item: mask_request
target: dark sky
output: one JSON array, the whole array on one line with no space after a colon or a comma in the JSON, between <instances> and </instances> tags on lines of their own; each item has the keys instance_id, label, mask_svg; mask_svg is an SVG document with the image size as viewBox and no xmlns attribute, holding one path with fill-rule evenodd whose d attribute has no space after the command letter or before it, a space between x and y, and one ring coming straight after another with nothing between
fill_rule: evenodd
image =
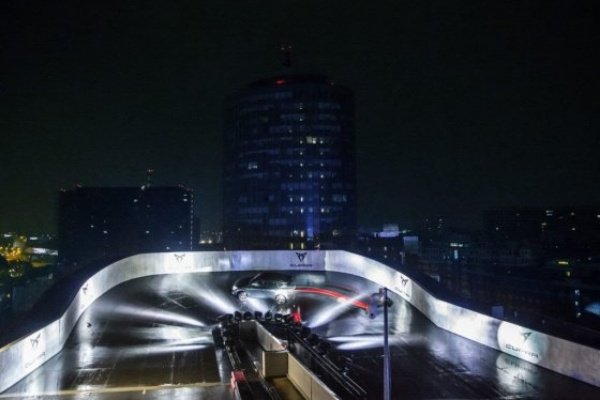
<instances>
[{"instance_id":1,"label":"dark sky","mask_svg":"<svg viewBox=\"0 0 600 400\"><path fill-rule=\"evenodd\" d=\"M222 115L223 97L252 80L279 72L281 41L292 42L296 71L324 73L353 88L356 96L359 200L359 222L374 226L387 221L405 224L427 216L444 215L457 225L477 226L482 208L507 205L551 205L600 203L599 39L597 2L543 1L334 1L330 0L108 1L3 0L0 4L0 112L1 152L0 231L54 231L57 190L75 185L142 185L147 167L156 169L154 183L168 185L181 183L194 188L202 224L209 229L220 227Z\"/></svg>"}]
</instances>

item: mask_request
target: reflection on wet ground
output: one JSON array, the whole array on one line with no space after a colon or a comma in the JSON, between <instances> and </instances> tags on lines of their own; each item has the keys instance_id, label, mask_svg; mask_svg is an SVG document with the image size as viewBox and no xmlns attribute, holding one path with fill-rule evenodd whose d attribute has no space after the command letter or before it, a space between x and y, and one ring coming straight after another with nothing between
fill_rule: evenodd
<instances>
[{"instance_id":1,"label":"reflection on wet ground","mask_svg":"<svg viewBox=\"0 0 600 400\"><path fill-rule=\"evenodd\" d=\"M147 277L126 283L110 291L89 308L78 323L64 350L30 375L2 394L0 398L95 399L163 399L221 399L234 398L229 383L230 373L229 364L220 351L215 349L210 331L218 315L240 309L258 309L265 312L274 306L265 300L251 300L242 306L230 293L231 285L241 274L213 273ZM557 374L436 328L418 312L400 298L395 298L391 311L392 379L392 398L413 399L461 398L477 399L540 398L573 399L600 398L600 389ZM370 320L364 311L330 298L313 294L297 295L293 302L300 307L303 318L313 331L333 342L336 355L345 357L352 377L366 388L370 398L382 398L382 317ZM377 289L368 282L339 274L327 274L327 282L367 295ZM308 276L305 280L318 282L323 280Z\"/></svg>"}]
</instances>

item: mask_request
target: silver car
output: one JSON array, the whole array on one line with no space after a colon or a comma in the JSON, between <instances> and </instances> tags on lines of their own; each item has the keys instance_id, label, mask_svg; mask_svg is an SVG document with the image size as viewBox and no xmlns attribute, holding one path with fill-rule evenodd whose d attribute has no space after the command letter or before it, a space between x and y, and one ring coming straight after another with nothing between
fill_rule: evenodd
<instances>
[{"instance_id":1,"label":"silver car","mask_svg":"<svg viewBox=\"0 0 600 400\"><path fill-rule=\"evenodd\" d=\"M232 294L237 297L241 301L245 301L249 298L273 299L277 305L283 305L292 297L296 287L293 281L293 277L287 274L276 272L261 272L256 275L238 279L232 286Z\"/></svg>"}]
</instances>

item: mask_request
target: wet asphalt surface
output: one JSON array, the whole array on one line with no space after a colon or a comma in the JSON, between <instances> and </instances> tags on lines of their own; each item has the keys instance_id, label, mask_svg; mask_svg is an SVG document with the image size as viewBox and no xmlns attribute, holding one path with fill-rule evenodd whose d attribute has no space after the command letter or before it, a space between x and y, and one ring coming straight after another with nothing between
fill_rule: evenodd
<instances>
[{"instance_id":1,"label":"wet asphalt surface","mask_svg":"<svg viewBox=\"0 0 600 400\"><path fill-rule=\"evenodd\" d=\"M239 310L279 311L270 300L251 300L243 304L230 294L231 283L244 274L213 273L147 277L127 282L108 292L91 306L80 319L63 351L11 388L0 394L0 398L17 399L230 399L234 396L229 384L231 371L225 355L214 347L211 331L218 315ZM400 298L393 298L394 304L390 311L390 338L392 358L392 399L522 399L600 399L600 389L541 368L439 329ZM327 337L333 345L331 356L343 361L349 368L348 375L367 390L369 398L382 399L383 375L382 340L383 318L369 319L365 311L341 303L334 298L313 294L298 294L289 304L299 305L304 323L322 337ZM345 294L368 294L378 289L368 282L339 274L304 274L298 279L303 285L338 288Z\"/></svg>"}]
</instances>

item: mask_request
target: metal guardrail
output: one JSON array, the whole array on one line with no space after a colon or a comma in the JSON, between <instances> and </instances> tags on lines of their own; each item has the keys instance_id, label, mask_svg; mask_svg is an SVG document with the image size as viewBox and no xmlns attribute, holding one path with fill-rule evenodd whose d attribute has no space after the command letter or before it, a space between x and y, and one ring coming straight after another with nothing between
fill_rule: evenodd
<instances>
[{"instance_id":1,"label":"metal guardrail","mask_svg":"<svg viewBox=\"0 0 600 400\"><path fill-rule=\"evenodd\" d=\"M292 319L290 315L284 316L278 314L273 318L272 314L267 313L265 318L259 311L254 314L237 312L233 314L227 314L219 317L220 325L212 330L217 345L226 350L234 370L233 376L241 399L256 399L267 398L271 400L279 400L280 397L275 388L265 381L264 376L256 379L260 373L253 361L248 348L242 344L242 337L247 345L248 324L252 324L252 336L256 341L256 345L261 348L261 352L272 353L279 353L283 352L286 356L288 367L293 364L290 359L292 354L296 356L294 363L301 361L302 368L295 371L306 369L307 373L302 375L310 380L312 389L304 387L298 387L297 379L303 380L299 376L295 376L291 369L285 367L285 373L290 381L309 398L321 399L325 398L334 399L364 400L368 398L366 391L346 374L347 370L337 365L318 349L313 347L301 334L302 326L296 323L290 323ZM264 341L277 342L275 347ZM241 332L241 325L244 325L245 336ZM301 346L305 350L303 355L299 350ZM276 350L264 350L273 346ZM267 363L263 356L263 362Z\"/></svg>"},{"instance_id":2,"label":"metal guardrail","mask_svg":"<svg viewBox=\"0 0 600 400\"><path fill-rule=\"evenodd\" d=\"M260 374L247 353L247 349L241 344L239 324L241 319L235 320L232 315L231 319L222 320L219 327L213 329L213 336L215 339L215 344L224 349L227 354L233 370L232 375L232 383L235 388L237 397L241 400L282 400L275 388L270 385Z\"/></svg>"},{"instance_id":3,"label":"metal guardrail","mask_svg":"<svg viewBox=\"0 0 600 400\"><path fill-rule=\"evenodd\" d=\"M361 386L348 374L349 370L346 365L339 365L331 359L328 355L331 345L326 340L318 338L317 335L310 333L310 329L304 327L300 324L293 322L290 316L286 316L278 320L264 320L259 322L266 328L280 338L287 340L288 344L288 351L295 356L308 368L314 373L332 390L343 399L362 400L368 398L367 391Z\"/></svg>"}]
</instances>

